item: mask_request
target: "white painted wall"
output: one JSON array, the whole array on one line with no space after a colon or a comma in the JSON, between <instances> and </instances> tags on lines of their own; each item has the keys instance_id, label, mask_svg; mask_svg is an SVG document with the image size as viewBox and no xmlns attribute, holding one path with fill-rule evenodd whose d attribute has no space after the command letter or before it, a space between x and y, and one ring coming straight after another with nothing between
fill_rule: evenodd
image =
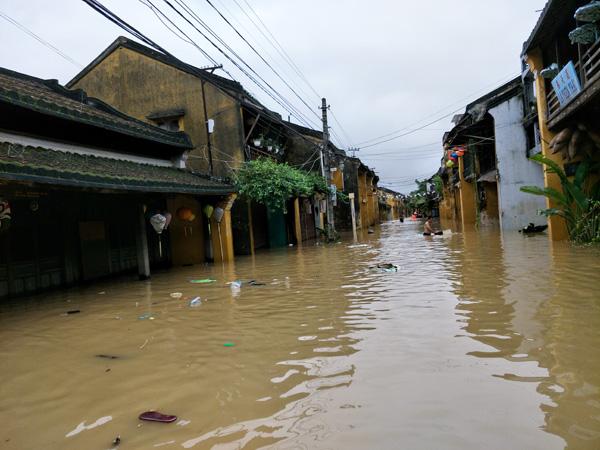
<instances>
[{"instance_id":1,"label":"white painted wall","mask_svg":"<svg viewBox=\"0 0 600 450\"><path fill-rule=\"evenodd\" d=\"M502 230L517 230L531 222L537 225L546 224L546 218L537 214L537 211L546 207L545 198L521 192L520 187L526 185L544 186L542 166L527 159L526 146L526 134L521 122L523 118L522 96L516 96L489 110L495 121L495 134L497 165L499 176L498 189L500 213L500 222Z\"/></svg>"}]
</instances>

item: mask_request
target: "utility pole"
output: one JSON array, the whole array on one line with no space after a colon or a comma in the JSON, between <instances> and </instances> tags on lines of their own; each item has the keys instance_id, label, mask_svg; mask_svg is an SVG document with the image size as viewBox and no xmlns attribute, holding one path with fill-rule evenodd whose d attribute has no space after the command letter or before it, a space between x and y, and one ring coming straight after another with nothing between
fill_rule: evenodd
<instances>
[{"instance_id":1,"label":"utility pole","mask_svg":"<svg viewBox=\"0 0 600 450\"><path fill-rule=\"evenodd\" d=\"M329 141L329 132L327 114L328 107L325 98L323 98L321 108L322 112L323 132L323 145L321 155L322 169L322 173L325 178L328 188L326 204L327 204L327 208L326 212L327 216L327 236L329 241L333 241L335 232L334 219L334 214L330 186L331 188L331 173L330 166L329 149L328 145Z\"/></svg>"},{"instance_id":2,"label":"utility pole","mask_svg":"<svg viewBox=\"0 0 600 450\"><path fill-rule=\"evenodd\" d=\"M355 158L356 154L360 149L356 147L352 147L348 149L351 153L352 151L352 157Z\"/></svg>"}]
</instances>

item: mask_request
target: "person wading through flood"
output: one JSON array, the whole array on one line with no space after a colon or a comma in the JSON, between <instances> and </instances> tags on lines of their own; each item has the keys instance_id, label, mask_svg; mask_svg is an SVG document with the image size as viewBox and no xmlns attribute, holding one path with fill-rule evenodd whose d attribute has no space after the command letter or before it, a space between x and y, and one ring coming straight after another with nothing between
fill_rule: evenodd
<instances>
[{"instance_id":1,"label":"person wading through flood","mask_svg":"<svg viewBox=\"0 0 600 450\"><path fill-rule=\"evenodd\" d=\"M432 226L432 218L431 216L427 216L427 218L424 224L424 231L423 235L427 236L436 235L440 235L443 233L440 231L434 231L434 230Z\"/></svg>"}]
</instances>

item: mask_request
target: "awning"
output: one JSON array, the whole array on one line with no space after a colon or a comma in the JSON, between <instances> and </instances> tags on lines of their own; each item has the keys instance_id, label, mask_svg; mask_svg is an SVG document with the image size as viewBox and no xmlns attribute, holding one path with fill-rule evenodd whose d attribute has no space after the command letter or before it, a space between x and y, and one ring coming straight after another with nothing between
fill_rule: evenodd
<instances>
[{"instance_id":1,"label":"awning","mask_svg":"<svg viewBox=\"0 0 600 450\"><path fill-rule=\"evenodd\" d=\"M234 187L185 170L105 157L54 150L41 147L24 146L19 144L4 142L0 142L0 179L31 182L61 186L143 192L182 193L200 195L224 195L235 191Z\"/></svg>"},{"instance_id":2,"label":"awning","mask_svg":"<svg viewBox=\"0 0 600 450\"><path fill-rule=\"evenodd\" d=\"M478 182L488 182L493 183L497 182L497 169L495 169L488 172L487 172L479 177Z\"/></svg>"}]
</instances>

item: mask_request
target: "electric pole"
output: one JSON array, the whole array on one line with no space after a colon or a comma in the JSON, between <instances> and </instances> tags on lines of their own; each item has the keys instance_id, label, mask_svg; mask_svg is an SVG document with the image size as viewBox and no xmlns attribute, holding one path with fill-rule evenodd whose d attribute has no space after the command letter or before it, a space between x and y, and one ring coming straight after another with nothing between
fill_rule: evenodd
<instances>
[{"instance_id":1,"label":"electric pole","mask_svg":"<svg viewBox=\"0 0 600 450\"><path fill-rule=\"evenodd\" d=\"M324 176L328 187L326 204L327 208L326 212L327 216L327 236L329 241L333 241L335 232L334 219L334 213L332 201L331 184L330 156L329 153L329 134L327 114L328 107L325 99L323 97L321 111L322 109L323 135L323 146L321 155L322 169L323 176Z\"/></svg>"},{"instance_id":2,"label":"electric pole","mask_svg":"<svg viewBox=\"0 0 600 450\"><path fill-rule=\"evenodd\" d=\"M347 150L351 152L352 152L352 157L355 158L356 156L356 151L357 153L360 149L356 147L352 147Z\"/></svg>"}]
</instances>

